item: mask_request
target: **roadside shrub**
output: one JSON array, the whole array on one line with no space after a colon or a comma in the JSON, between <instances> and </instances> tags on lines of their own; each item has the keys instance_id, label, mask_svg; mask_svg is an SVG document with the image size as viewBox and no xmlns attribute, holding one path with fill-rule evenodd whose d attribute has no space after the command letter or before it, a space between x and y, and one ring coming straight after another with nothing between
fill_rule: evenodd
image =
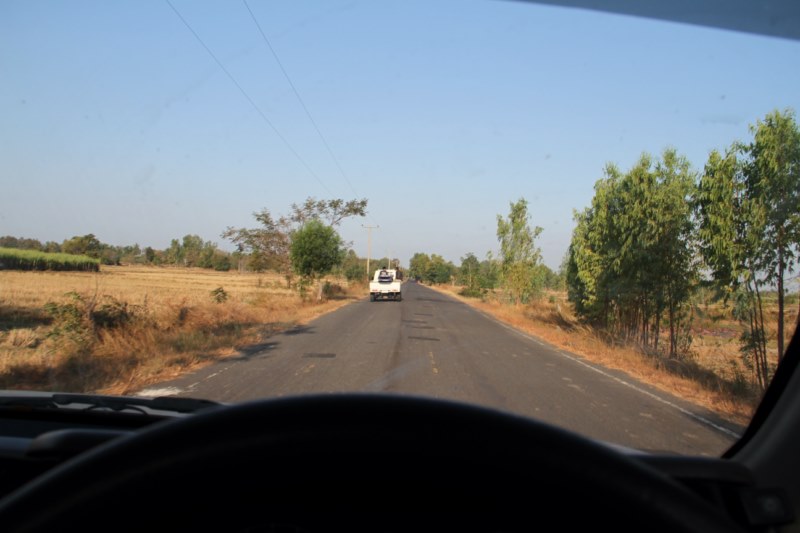
<instances>
[{"instance_id":1,"label":"roadside shrub","mask_svg":"<svg viewBox=\"0 0 800 533\"><path fill-rule=\"evenodd\" d=\"M210 292L213 301L217 303L223 303L228 300L229 296L227 292L220 286Z\"/></svg>"},{"instance_id":2,"label":"roadside shrub","mask_svg":"<svg viewBox=\"0 0 800 533\"><path fill-rule=\"evenodd\" d=\"M464 287L459 293L461 296L473 298L483 298L486 293L486 289L481 289L477 287Z\"/></svg>"},{"instance_id":3,"label":"roadside shrub","mask_svg":"<svg viewBox=\"0 0 800 533\"><path fill-rule=\"evenodd\" d=\"M121 302L114 298L107 295L103 297L104 302L91 311L90 316L94 326L103 329L117 328L130 323L134 317L133 309L130 308L126 302Z\"/></svg>"},{"instance_id":4,"label":"roadside shrub","mask_svg":"<svg viewBox=\"0 0 800 533\"><path fill-rule=\"evenodd\" d=\"M90 317L93 304L76 292L72 291L66 294L68 301L64 303L48 302L44 307L46 313L52 317L53 325L47 337L59 343L63 341L71 344L71 352L85 352L89 350L96 340L96 335L93 323Z\"/></svg>"},{"instance_id":5,"label":"roadside shrub","mask_svg":"<svg viewBox=\"0 0 800 533\"><path fill-rule=\"evenodd\" d=\"M57 350L66 354L89 353L97 342L101 331L119 328L129 325L136 317L136 308L109 295L102 296L99 302L96 296L88 297L71 290L65 294L67 301L62 303L54 302L48 302L44 307L45 312L53 319L52 327L46 337L55 341Z\"/></svg>"},{"instance_id":6,"label":"roadside shrub","mask_svg":"<svg viewBox=\"0 0 800 533\"><path fill-rule=\"evenodd\" d=\"M337 283L333 284L327 281L324 283L322 291L323 297L327 299L335 296L339 296L344 295L345 291L343 287Z\"/></svg>"}]
</instances>

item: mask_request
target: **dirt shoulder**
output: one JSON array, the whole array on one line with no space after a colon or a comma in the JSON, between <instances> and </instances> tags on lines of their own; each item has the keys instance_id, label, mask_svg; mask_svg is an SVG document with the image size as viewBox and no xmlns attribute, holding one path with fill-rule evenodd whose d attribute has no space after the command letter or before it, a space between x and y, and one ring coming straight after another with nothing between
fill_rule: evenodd
<instances>
[{"instance_id":1,"label":"dirt shoulder","mask_svg":"<svg viewBox=\"0 0 800 533\"><path fill-rule=\"evenodd\" d=\"M577 322L565 308L563 302L544 300L525 306L519 305L513 306L459 295L460 286L427 286L455 298L525 333L536 337L558 348L610 369L622 371L642 382L701 406L738 425L747 425L757 404L752 395L732 393L708 371L691 362L669 362L645 355L633 347L611 345L595 331Z\"/></svg>"}]
</instances>

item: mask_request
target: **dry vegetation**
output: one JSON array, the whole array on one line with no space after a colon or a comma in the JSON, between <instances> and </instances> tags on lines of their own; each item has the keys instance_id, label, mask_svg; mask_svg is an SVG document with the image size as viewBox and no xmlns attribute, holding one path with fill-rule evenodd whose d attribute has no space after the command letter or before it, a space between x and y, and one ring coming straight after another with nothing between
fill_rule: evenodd
<instances>
[{"instance_id":1,"label":"dry vegetation","mask_svg":"<svg viewBox=\"0 0 800 533\"><path fill-rule=\"evenodd\" d=\"M0 389L24 389L129 393L232 354L269 336L333 310L363 295L364 287L348 287L344 280L331 281L335 289L326 301L319 303L302 299L295 290L288 288L286 280L276 274L224 273L198 269L142 267L105 267L99 272L30 272L0 271ZM459 287L436 287L505 322L592 361L624 371L648 383L705 406L742 424L748 420L759 398L750 384L750 372L742 363L737 339L742 327L720 305L696 307L693 320L691 357L677 362L646 356L635 347L614 344L576 319L563 293L552 293L528 306L508 306L490 298L484 301L458 296ZM787 336L791 336L798 311L796 303L787 306ZM770 306L768 323L775 327L775 310Z\"/></svg>"},{"instance_id":2,"label":"dry vegetation","mask_svg":"<svg viewBox=\"0 0 800 533\"><path fill-rule=\"evenodd\" d=\"M103 267L100 273L0 271L0 389L26 389L72 391L96 391L119 394L133 392L148 384L171 378L183 372L236 353L241 348L258 343L267 336L302 323L344 305L353 298L363 296L363 287L348 288L345 280L332 280L328 298L321 303L305 300L287 286L286 280L275 274L220 272L197 269L142 267Z\"/></svg>"},{"instance_id":3,"label":"dry vegetation","mask_svg":"<svg viewBox=\"0 0 800 533\"><path fill-rule=\"evenodd\" d=\"M565 293L551 292L530 305L509 306L489 297L483 300L459 296L460 286L433 286L504 322L579 356L607 367L624 371L644 382L703 406L739 424L747 424L760 397L750 383L751 372L744 366L739 350L738 337L742 328L722 306L699 307L694 317L692 331L693 342L690 356L679 361L644 355L636 346L627 346L612 342L593 329L579 322L574 315ZM797 315L796 303L787 309L787 342L793 331ZM769 333L774 339L778 312L770 307L770 320L774 330ZM774 343L770 346L771 354L777 354Z\"/></svg>"}]
</instances>

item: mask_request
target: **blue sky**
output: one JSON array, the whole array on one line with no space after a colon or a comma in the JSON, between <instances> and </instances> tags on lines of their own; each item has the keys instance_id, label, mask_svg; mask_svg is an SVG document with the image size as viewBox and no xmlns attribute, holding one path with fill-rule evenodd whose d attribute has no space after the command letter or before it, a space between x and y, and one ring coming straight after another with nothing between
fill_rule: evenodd
<instances>
[{"instance_id":1,"label":"blue sky","mask_svg":"<svg viewBox=\"0 0 800 533\"><path fill-rule=\"evenodd\" d=\"M573 210L587 206L607 161L628 169L643 151L656 154L671 145L701 170L709 151L749 137L748 126L776 108L800 109L800 43L656 21L513 2L483 0L426 2L280 1L170 1L226 70L222 69L165 0L118 2L3 1L0 6L0 234L57 241L92 232L103 242L167 248L170 240L191 233L230 249L220 235L227 227L254 227L252 213L266 207L277 215L306 198L369 198L369 217L345 222L340 231L362 257L367 254L367 225L374 225L372 256L398 256L405 264L414 252L437 253L456 263L469 251L481 258L496 248L496 215L508 213L509 202L524 196L530 203L531 223L544 228L538 243L546 264L557 269L570 241ZM248 11L248 4L337 159L333 160L295 96Z\"/></svg>"}]
</instances>

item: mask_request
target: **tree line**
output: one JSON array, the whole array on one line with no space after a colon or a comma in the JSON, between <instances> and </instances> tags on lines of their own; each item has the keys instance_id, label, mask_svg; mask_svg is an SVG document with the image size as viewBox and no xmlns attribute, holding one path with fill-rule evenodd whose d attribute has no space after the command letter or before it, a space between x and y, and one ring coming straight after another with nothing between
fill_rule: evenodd
<instances>
[{"instance_id":1,"label":"tree line","mask_svg":"<svg viewBox=\"0 0 800 533\"><path fill-rule=\"evenodd\" d=\"M275 217L267 208L253 214L259 226L252 228L227 228L220 236L229 240L237 247L234 252L221 251L216 243L204 240L197 235L189 234L180 239L172 239L169 248L160 250L149 247L143 248L136 244L129 246L116 246L103 243L93 234L72 237L60 243L50 241L45 243L36 239L7 236L0 237L0 248L67 254L92 258L106 265L135 264L170 265L206 268L226 271L232 268L257 272L272 270L285 274L290 280L295 274L306 280L319 277L337 268L354 279L366 277L366 273L360 276L356 274L354 264L362 262L334 230L343 219L353 216L366 216L367 199L346 201L341 199L323 200L308 197L303 204L292 204L289 214Z\"/></svg>"},{"instance_id":2,"label":"tree line","mask_svg":"<svg viewBox=\"0 0 800 533\"><path fill-rule=\"evenodd\" d=\"M568 296L579 316L615 336L636 342L646 349L676 359L687 353L691 339L689 327L693 311L689 298L700 288L712 289L720 301L731 304L734 316L745 326L740 341L743 360L763 389L767 385L772 369L784 353L785 282L796 266L800 244L800 135L793 110L774 111L749 128L753 138L748 142L735 141L723 151L712 150L702 171L693 170L688 161L673 148L665 149L658 159L645 153L626 173L610 163L604 170L604 176L597 182L590 206L574 214L576 224L565 262ZM770 364L767 352L768 337L764 311L764 291L771 289L777 291L778 305L776 355Z\"/></svg>"},{"instance_id":3,"label":"tree line","mask_svg":"<svg viewBox=\"0 0 800 533\"><path fill-rule=\"evenodd\" d=\"M180 239L172 239L169 247L161 250L150 247L142 247L137 244L121 246L112 245L101 242L93 233L66 239L61 243L50 241L43 243L37 239L8 236L0 236L0 248L6 248L41 252L53 254L57 253L75 256L86 256L96 260L105 265L136 264L169 265L206 268L224 271L228 271L237 259L235 255L219 249L216 243L205 241L197 235L186 235Z\"/></svg>"},{"instance_id":4,"label":"tree line","mask_svg":"<svg viewBox=\"0 0 800 533\"><path fill-rule=\"evenodd\" d=\"M501 290L509 303L527 303L541 294L544 289L558 290L563 288L564 278L542 263L540 250L535 243L542 231L540 227L531 227L527 200L521 198L511 203L508 217L497 215L497 236L500 247L498 256L488 251L484 260L479 260L472 251L463 256L459 267L437 254L415 253L410 260L409 271L411 277L432 284L457 283L463 287L462 294L466 296L481 297L496 289Z\"/></svg>"}]
</instances>

